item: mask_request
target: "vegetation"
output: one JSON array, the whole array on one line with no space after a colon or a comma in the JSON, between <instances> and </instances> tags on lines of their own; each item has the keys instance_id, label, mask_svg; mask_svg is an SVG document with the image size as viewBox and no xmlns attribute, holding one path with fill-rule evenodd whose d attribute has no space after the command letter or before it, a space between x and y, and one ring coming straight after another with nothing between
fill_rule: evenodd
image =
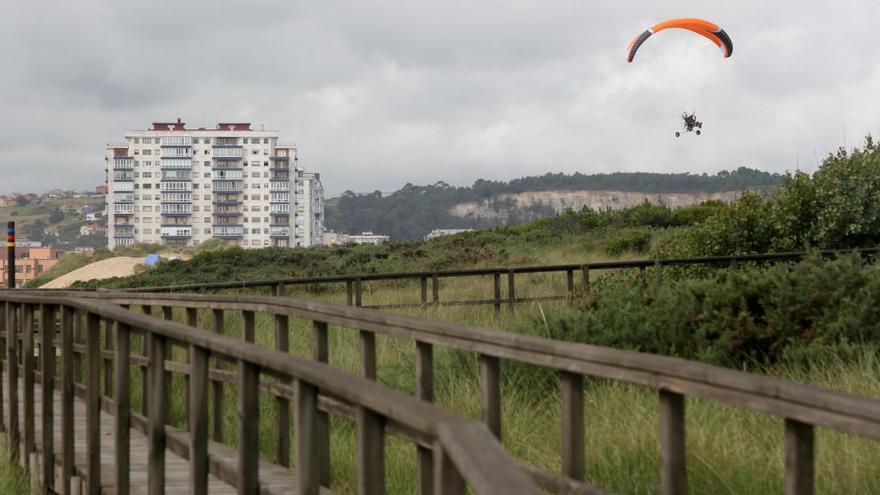
<instances>
[{"instance_id":1,"label":"vegetation","mask_svg":"<svg viewBox=\"0 0 880 495\"><path fill-rule=\"evenodd\" d=\"M326 211L328 228L349 232L374 231L389 235L394 239L408 239L421 238L433 228L483 228L496 225L502 222L457 217L450 214L447 210L458 203L489 200L494 209L511 209L513 205L497 198L499 194L532 191L563 190L567 191L582 190L595 191L604 190L652 193L675 192L679 193L735 191L750 189L770 190L783 182L782 176L742 167L732 172L723 171L713 176L705 175L642 173L620 173L595 175L551 173L536 177L527 177L506 182L479 180L469 187L453 187L443 182L428 186L416 186L408 183L401 189L384 197L380 191L361 195L347 190L339 199L327 203ZM506 219L506 223L518 223L555 214L555 210L548 205L534 205L530 208L514 211L512 216Z\"/></svg>"},{"instance_id":2,"label":"vegetation","mask_svg":"<svg viewBox=\"0 0 880 495\"><path fill-rule=\"evenodd\" d=\"M11 495L26 495L30 493L30 489L27 476L20 467L10 462L4 445L0 454L0 493Z\"/></svg>"}]
</instances>

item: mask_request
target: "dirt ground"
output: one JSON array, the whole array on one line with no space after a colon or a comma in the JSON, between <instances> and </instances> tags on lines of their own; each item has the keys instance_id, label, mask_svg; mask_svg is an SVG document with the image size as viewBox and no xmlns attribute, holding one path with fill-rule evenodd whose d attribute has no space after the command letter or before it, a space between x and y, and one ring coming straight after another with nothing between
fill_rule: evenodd
<instances>
[{"instance_id":1,"label":"dirt ground","mask_svg":"<svg viewBox=\"0 0 880 495\"><path fill-rule=\"evenodd\" d=\"M43 285L41 288L52 289L57 289L66 288L75 282L80 281L96 280L120 276L118 277L128 276L133 274L136 266L143 263L144 257L124 257L120 256L95 262L61 276ZM184 260L189 258L189 255L179 253L161 254L163 259L167 259L170 256L177 256Z\"/></svg>"}]
</instances>

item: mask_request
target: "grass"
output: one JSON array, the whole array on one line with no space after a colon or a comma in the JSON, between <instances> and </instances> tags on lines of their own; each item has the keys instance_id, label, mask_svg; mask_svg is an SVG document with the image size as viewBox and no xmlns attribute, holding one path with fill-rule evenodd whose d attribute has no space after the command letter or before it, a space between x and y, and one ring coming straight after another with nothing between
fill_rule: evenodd
<instances>
[{"instance_id":1,"label":"grass","mask_svg":"<svg viewBox=\"0 0 880 495\"><path fill-rule=\"evenodd\" d=\"M765 493L782 491L784 466L783 420L701 399L687 399L687 449L689 482L692 493ZM656 391L644 387L597 379L585 380L586 414L585 433L587 481L618 493L656 493L659 483L658 402ZM503 445L512 456L557 473L560 467L561 405L559 385L543 373L511 369L511 363L503 363ZM817 428L817 493L872 493L880 483L880 443ZM880 359L876 351L867 349L849 360L831 356L807 366L779 365L760 370L766 374L880 399ZM449 410L478 420L480 414L477 359L473 354L437 347L434 358L436 404ZM514 329L523 319L560 310L563 303L522 304L497 314L491 306L469 307L442 306L399 311L428 318L506 330ZM412 395L415 391L415 349L411 341L377 335L379 382ZM356 427L350 420L334 417L331 430L332 487L340 493L356 493ZM389 493L412 493L416 483L415 446L390 435L386 437L386 478ZM330 365L354 373L359 373L360 361L357 331L330 326ZM406 300L418 301L418 284L377 284L364 296L367 304L384 304ZM263 457L275 459L275 411L272 398L263 393L260 411L260 444ZM312 356L311 322L290 319L291 354L307 358ZM564 288L564 275L522 279L521 295L535 295ZM237 426L235 386L225 385L224 433L228 444L234 446ZM491 293L491 282L458 278L454 283L456 297L466 298ZM274 346L274 323L269 315L256 315L256 344L268 348ZM184 427L183 378L175 377L171 409L173 425ZM242 321L239 314L226 312L226 335L242 339ZM311 296L339 302L344 299L344 290ZM207 331L210 326L210 313L200 310L199 326ZM184 321L183 310L174 310L175 320ZM138 408L139 391L133 389L134 409ZM132 372L132 384L139 387L139 374ZM183 350L175 349L174 359L183 360ZM134 338L133 349L139 349L139 340Z\"/></svg>"},{"instance_id":2,"label":"grass","mask_svg":"<svg viewBox=\"0 0 880 495\"><path fill-rule=\"evenodd\" d=\"M18 466L10 462L4 447L0 456L0 493L7 495L25 495L30 494L30 489L28 479L25 472Z\"/></svg>"}]
</instances>

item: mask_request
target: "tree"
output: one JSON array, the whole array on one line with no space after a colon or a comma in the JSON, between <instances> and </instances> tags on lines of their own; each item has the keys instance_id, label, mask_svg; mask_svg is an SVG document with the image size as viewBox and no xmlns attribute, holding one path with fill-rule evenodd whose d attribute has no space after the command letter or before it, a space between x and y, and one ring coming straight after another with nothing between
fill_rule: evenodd
<instances>
[{"instance_id":1,"label":"tree","mask_svg":"<svg viewBox=\"0 0 880 495\"><path fill-rule=\"evenodd\" d=\"M28 204L28 201L26 197L21 195L16 197L15 201L18 206L24 206Z\"/></svg>"},{"instance_id":2,"label":"tree","mask_svg":"<svg viewBox=\"0 0 880 495\"><path fill-rule=\"evenodd\" d=\"M57 210L53 210L48 219L50 223L54 224L58 223L63 220L65 215L64 214L61 210L55 209Z\"/></svg>"}]
</instances>

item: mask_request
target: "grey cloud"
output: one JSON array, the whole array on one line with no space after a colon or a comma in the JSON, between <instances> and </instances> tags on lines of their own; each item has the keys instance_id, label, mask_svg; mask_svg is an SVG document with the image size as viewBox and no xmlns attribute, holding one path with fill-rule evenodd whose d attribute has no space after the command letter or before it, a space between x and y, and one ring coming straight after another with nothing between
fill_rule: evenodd
<instances>
[{"instance_id":1,"label":"grey cloud","mask_svg":"<svg viewBox=\"0 0 880 495\"><path fill-rule=\"evenodd\" d=\"M103 181L103 144L120 140L125 129L147 127L151 121L180 117L193 125L211 125L222 119L248 120L282 132L287 141L299 144L305 165L321 172L327 191L393 189L407 182L468 183L479 177L500 179L549 171L603 172L625 170L712 172L745 164L773 171L815 166L815 159L843 143L843 127L850 145L880 125L876 115L880 82L880 59L873 47L880 6L869 0L760 2L756 0L707 4L696 0L611 2L554 1L404 2L395 0L320 2L264 1L54 2L20 2L8 7L0 21L0 104L4 110L4 128L0 136L0 159L10 189L43 190L58 186L91 187ZM625 64L625 48L633 36L657 20L692 14L720 22L735 40L734 57L725 61L708 42L685 33L663 32L646 44L634 64ZM674 139L679 112L695 108L707 126L700 139Z\"/></svg>"}]
</instances>

